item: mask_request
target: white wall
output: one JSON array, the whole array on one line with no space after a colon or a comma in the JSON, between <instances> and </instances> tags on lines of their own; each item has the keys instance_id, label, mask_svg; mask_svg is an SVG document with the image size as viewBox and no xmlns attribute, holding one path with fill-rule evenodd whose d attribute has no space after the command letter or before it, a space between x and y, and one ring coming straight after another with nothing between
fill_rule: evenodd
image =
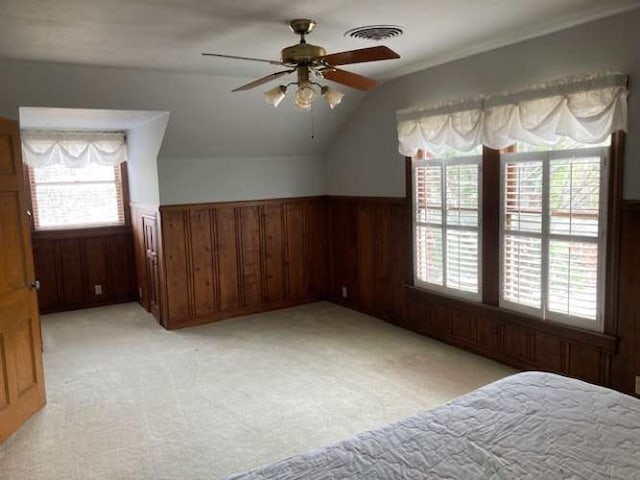
<instances>
[{"instance_id":1,"label":"white wall","mask_svg":"<svg viewBox=\"0 0 640 480\"><path fill-rule=\"evenodd\" d=\"M404 161L397 151L395 110L411 106L435 104L441 102L524 87L529 85L570 75L596 72L608 69L628 73L631 79L629 106L629 133L627 137L624 197L630 199L640 199L640 88L635 88L640 79L640 9L634 11L467 58L432 68L391 81L367 96L339 134L327 155L327 190L331 195L404 196Z\"/></svg>"},{"instance_id":2,"label":"white wall","mask_svg":"<svg viewBox=\"0 0 640 480\"><path fill-rule=\"evenodd\" d=\"M161 205L208 202L249 200L322 195L326 192L324 162L323 158L318 156L266 156L262 157L232 157L167 159L160 157L159 164Z\"/></svg>"},{"instance_id":3,"label":"white wall","mask_svg":"<svg viewBox=\"0 0 640 480\"><path fill-rule=\"evenodd\" d=\"M158 162L157 158L162 142L169 117L169 113L162 113L141 125L129 129L127 133L128 160L128 170L130 197L132 202L150 205L158 205L160 201Z\"/></svg>"}]
</instances>

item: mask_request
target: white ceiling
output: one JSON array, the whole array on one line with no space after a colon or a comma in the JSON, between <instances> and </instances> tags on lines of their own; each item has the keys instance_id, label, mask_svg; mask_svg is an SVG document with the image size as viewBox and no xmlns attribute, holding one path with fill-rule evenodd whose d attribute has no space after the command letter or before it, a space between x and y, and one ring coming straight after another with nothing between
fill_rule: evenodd
<instances>
[{"instance_id":1,"label":"white ceiling","mask_svg":"<svg viewBox=\"0 0 640 480\"><path fill-rule=\"evenodd\" d=\"M402 59L350 67L355 71L381 79L392 78L433 65L490 49L640 6L640 0L353 0L294 1L280 0L4 0L0 13L0 57L55 62L213 73L241 77L261 76L274 70L271 65L201 57L202 51L277 59L281 48L298 40L286 27L286 19L306 17L316 20L318 25L308 41L323 46L330 52L366 47L375 43L343 37L347 29L370 24L391 24L403 26L407 31L403 37L383 42L401 54Z\"/></svg>"}]
</instances>

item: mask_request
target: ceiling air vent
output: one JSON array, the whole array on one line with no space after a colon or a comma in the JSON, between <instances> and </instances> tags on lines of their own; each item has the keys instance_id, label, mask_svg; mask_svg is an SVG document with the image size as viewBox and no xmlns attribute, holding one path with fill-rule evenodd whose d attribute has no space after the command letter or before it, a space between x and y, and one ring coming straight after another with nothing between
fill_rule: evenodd
<instances>
[{"instance_id":1,"label":"ceiling air vent","mask_svg":"<svg viewBox=\"0 0 640 480\"><path fill-rule=\"evenodd\" d=\"M368 26L364 26L355 28L347 31L344 35L353 38L380 41L385 40L403 35L404 31L401 27L392 25L372 25Z\"/></svg>"}]
</instances>

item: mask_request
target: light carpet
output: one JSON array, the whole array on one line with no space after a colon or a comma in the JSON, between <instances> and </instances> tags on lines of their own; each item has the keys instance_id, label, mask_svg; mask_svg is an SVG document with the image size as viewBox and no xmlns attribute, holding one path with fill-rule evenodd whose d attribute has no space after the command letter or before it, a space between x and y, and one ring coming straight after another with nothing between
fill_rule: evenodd
<instances>
[{"instance_id":1,"label":"light carpet","mask_svg":"<svg viewBox=\"0 0 640 480\"><path fill-rule=\"evenodd\" d=\"M379 320L326 302L217 322L213 324L168 332L136 303L43 316L45 370L48 405L0 447L0 476L1 480L110 479L215 479L337 441L433 407L514 372L505 366L412 333Z\"/></svg>"}]
</instances>

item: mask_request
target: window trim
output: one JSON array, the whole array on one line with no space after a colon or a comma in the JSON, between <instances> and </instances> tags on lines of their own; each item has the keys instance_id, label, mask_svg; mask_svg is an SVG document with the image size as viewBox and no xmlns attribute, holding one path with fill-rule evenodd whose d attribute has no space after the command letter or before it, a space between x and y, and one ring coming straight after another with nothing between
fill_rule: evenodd
<instances>
[{"instance_id":1,"label":"window trim","mask_svg":"<svg viewBox=\"0 0 640 480\"><path fill-rule=\"evenodd\" d=\"M411 223L412 269L411 273L412 285L425 290L451 297L465 299L470 301L481 302L483 297L483 263L482 259L483 243L483 154L478 155L468 155L450 158L435 158L409 159L411 192ZM418 226L426 226L430 223L418 223L417 218L417 193L415 187L415 172L417 168L428 166L429 162L442 166L442 198L445 200L446 165L478 165L478 221L477 227L451 226L446 225L446 201L442 202L442 229L443 233L449 229L461 231L475 231L477 235L478 268L477 273L478 292L475 293L422 281L417 276L417 264L416 245L415 240ZM446 280L446 255L443 254L443 284ZM443 250L447 247L443 235Z\"/></svg>"},{"instance_id":2,"label":"window trim","mask_svg":"<svg viewBox=\"0 0 640 480\"><path fill-rule=\"evenodd\" d=\"M127 162L122 162L118 165L113 168L119 167L118 172L119 181L115 182L120 185L120 200L122 204L123 223L112 223L84 225L80 225L65 227L54 227L50 228L36 229L35 215L37 206L32 189L32 167L24 163L24 180L28 213L30 220L31 233L39 236L56 235L63 232L70 232L101 231L111 229L131 228L130 198L128 180L128 171Z\"/></svg>"},{"instance_id":3,"label":"window trim","mask_svg":"<svg viewBox=\"0 0 640 480\"><path fill-rule=\"evenodd\" d=\"M506 315L514 315L540 328L556 331L575 332L576 335L603 335L616 336L619 326L618 302L619 282L618 274L620 262L619 253L622 198L626 135L623 130L612 133L608 156L607 207L607 242L605 254L606 262L604 273L605 288L603 289L604 301L603 332L599 333L595 331L551 320L543 320L538 316L525 314L499 306L499 293L497 280L488 284L487 279L496 277L491 273L500 273L498 255L486 255L491 243L496 244L492 251L498 252L499 243L499 191L496 199L495 189L486 188L498 185L500 169L500 151L484 146L482 167L484 192L482 196L484 204L483 215L483 236L482 266L484 274L482 281L483 297L481 301L469 300L428 290L414 284L415 238L413 231L414 207L412 157L405 157L405 196L407 229L411 234L405 236L408 250L405 281L408 288L416 292L422 292L456 300L478 308L488 308ZM496 205L495 211L487 209Z\"/></svg>"}]
</instances>

